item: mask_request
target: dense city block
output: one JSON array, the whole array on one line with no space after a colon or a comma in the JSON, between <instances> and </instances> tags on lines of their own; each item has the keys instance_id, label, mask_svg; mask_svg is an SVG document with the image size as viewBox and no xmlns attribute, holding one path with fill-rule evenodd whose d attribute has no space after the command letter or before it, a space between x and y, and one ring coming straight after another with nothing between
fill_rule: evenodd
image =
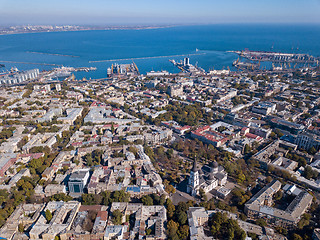
<instances>
[{"instance_id":1,"label":"dense city block","mask_svg":"<svg viewBox=\"0 0 320 240\"><path fill-rule=\"evenodd\" d=\"M188 57L180 62L172 61L182 72L176 73L150 71L146 74L140 74L137 64L114 64L108 70L108 80L95 80L77 79L72 71L94 71L94 68L70 68L60 67L47 71L32 70L21 72L15 68L0 79L0 238L16 240L33 239L55 240L96 239L186 239L196 240L217 239L276 239L320 239L320 71L318 66L268 70L248 68L237 71L223 70L206 71L191 64ZM252 53L246 53L246 58L252 58ZM294 61L296 56L291 56L289 61Z\"/></svg>"}]
</instances>

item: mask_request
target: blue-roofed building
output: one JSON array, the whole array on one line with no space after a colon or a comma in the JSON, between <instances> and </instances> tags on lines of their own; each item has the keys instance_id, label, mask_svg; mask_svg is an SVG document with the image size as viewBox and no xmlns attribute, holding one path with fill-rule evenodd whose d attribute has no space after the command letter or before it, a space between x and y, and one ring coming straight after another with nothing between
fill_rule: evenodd
<instances>
[{"instance_id":1,"label":"blue-roofed building","mask_svg":"<svg viewBox=\"0 0 320 240\"><path fill-rule=\"evenodd\" d=\"M138 193L141 191L140 187L136 186L128 186L126 190L127 192L131 192Z\"/></svg>"}]
</instances>

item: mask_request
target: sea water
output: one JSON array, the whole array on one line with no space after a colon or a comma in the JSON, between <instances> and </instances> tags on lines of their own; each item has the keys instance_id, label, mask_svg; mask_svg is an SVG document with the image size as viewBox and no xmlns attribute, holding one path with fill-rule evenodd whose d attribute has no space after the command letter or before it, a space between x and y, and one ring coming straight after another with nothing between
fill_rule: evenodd
<instances>
[{"instance_id":1,"label":"sea water","mask_svg":"<svg viewBox=\"0 0 320 240\"><path fill-rule=\"evenodd\" d=\"M221 24L219 25L185 26L139 30L116 30L94 31L60 32L5 35L0 36L0 63L4 63L7 70L14 66L21 70L36 68L47 70L55 67L42 65L25 63L42 63L76 67L98 67L95 72L76 72L78 78L84 77L93 79L106 77L107 69L113 63L130 63L134 61L142 74L152 70L156 71L165 70L172 72L179 72L169 61L169 59L180 60L189 55L191 64L196 64L206 70L213 69L223 69L232 68L232 62L239 57L235 54L226 52L232 50L248 50L271 51L294 53L305 53L320 57L320 25L302 24L298 25L256 24ZM3 61L24 62L24 63L8 63ZM116 60L118 59L131 59L129 60Z\"/></svg>"}]
</instances>

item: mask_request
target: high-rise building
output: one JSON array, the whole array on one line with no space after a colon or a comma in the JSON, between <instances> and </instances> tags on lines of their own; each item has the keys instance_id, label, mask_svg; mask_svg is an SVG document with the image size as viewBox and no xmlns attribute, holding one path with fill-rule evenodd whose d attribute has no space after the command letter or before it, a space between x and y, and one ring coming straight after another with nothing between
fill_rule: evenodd
<instances>
[{"instance_id":1,"label":"high-rise building","mask_svg":"<svg viewBox=\"0 0 320 240\"><path fill-rule=\"evenodd\" d=\"M172 85L174 86L169 86L168 91L168 95L169 93L170 97L174 97L183 95L183 86L181 85Z\"/></svg>"},{"instance_id":2,"label":"high-rise building","mask_svg":"<svg viewBox=\"0 0 320 240\"><path fill-rule=\"evenodd\" d=\"M190 60L187 56L185 59L184 57L184 66L189 66L190 64Z\"/></svg>"}]
</instances>

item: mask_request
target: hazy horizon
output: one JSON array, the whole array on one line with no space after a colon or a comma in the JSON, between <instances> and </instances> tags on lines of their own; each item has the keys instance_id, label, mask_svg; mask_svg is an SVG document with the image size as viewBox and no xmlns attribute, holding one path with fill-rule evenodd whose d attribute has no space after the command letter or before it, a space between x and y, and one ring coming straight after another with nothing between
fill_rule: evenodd
<instances>
[{"instance_id":1,"label":"hazy horizon","mask_svg":"<svg viewBox=\"0 0 320 240\"><path fill-rule=\"evenodd\" d=\"M71 0L65 1L59 0L51 1L29 0L0 0L0 25L34 25L51 24L62 25L66 24L77 25L174 25L212 24L259 23L265 24L270 23L286 24L307 23L320 24L320 0L281 0L283 1L270 0L265 2L252 0L231 0L221 1L209 0L193 1L187 0L183 1L179 0L173 1L166 0L160 1L156 1L138 0L134 1L124 0L113 1L105 0L93 0L89 1L79 0Z\"/></svg>"}]
</instances>

